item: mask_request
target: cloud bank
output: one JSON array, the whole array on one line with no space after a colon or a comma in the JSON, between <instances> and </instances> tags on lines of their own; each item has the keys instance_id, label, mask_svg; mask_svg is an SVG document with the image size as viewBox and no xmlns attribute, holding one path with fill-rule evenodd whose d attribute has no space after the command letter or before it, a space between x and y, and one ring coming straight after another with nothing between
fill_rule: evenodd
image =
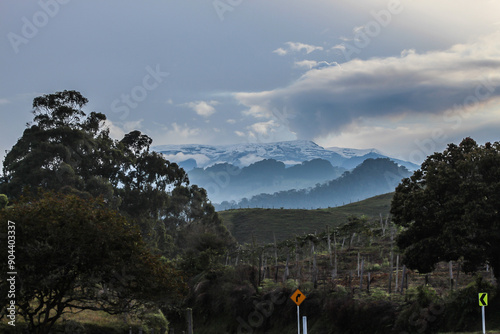
<instances>
[{"instance_id":1,"label":"cloud bank","mask_svg":"<svg viewBox=\"0 0 500 334\"><path fill-rule=\"evenodd\" d=\"M365 60L353 60L337 66L317 66L320 62L304 62L296 64L310 69L297 80L286 87L268 91L254 92L241 92L233 94L239 103L247 107L245 114L260 119L273 119L273 110L287 110L291 117L287 122L290 130L300 138L309 139L319 138L349 130L358 122L368 119L382 119L388 122L397 122L408 117L429 117L462 110L478 112L485 105L498 98L500 94L500 32L481 38L475 43L453 45L449 50L429 52L419 54L416 50L403 51L399 57L376 58ZM329 65L334 63L323 62Z\"/></svg>"}]
</instances>

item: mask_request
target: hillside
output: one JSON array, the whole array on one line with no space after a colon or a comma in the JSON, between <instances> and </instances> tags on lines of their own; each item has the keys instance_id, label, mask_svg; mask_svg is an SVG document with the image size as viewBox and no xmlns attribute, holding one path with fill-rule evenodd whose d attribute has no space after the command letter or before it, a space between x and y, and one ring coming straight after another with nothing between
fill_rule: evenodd
<instances>
[{"instance_id":1,"label":"hillside","mask_svg":"<svg viewBox=\"0 0 500 334\"><path fill-rule=\"evenodd\" d=\"M241 168L228 163L223 163L204 168L195 168L188 172L189 177L191 184L196 184L206 189L209 195L210 200L215 203L220 203L224 201L238 201L244 198L248 198L263 193L271 193L293 189L299 189L313 187L317 184L333 180L341 176L346 170L340 167L333 167L329 161L321 159L315 159L310 161L306 161L288 168L283 162L272 159L266 159Z\"/></svg>"},{"instance_id":2,"label":"hillside","mask_svg":"<svg viewBox=\"0 0 500 334\"><path fill-rule=\"evenodd\" d=\"M341 177L308 189L293 189L286 191L282 191L271 194L261 194L254 196L249 199L245 198L238 202L223 202L215 206L218 211L231 208L270 208L309 209L335 207L343 205L393 191L403 178L411 176L411 174L405 167L399 166L394 162L386 158L382 159L368 159L363 162L352 171L344 173Z\"/></svg>"},{"instance_id":3,"label":"hillside","mask_svg":"<svg viewBox=\"0 0 500 334\"><path fill-rule=\"evenodd\" d=\"M387 193L358 202L334 208L311 210L289 209L237 209L218 212L224 224L230 231L239 243L248 243L252 242L252 235L260 243L266 243L273 242L273 232L278 241L286 239L298 234L311 233L324 230L326 225L333 226L337 226L346 222L348 217L354 215L358 216L365 215L374 219L379 219L380 213L385 218L389 213L393 193Z\"/></svg>"}]
</instances>

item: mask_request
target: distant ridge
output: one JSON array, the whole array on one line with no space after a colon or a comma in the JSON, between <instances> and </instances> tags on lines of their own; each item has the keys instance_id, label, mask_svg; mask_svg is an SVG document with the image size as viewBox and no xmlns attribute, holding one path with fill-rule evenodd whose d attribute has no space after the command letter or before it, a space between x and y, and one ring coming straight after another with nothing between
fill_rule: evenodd
<instances>
[{"instance_id":1,"label":"distant ridge","mask_svg":"<svg viewBox=\"0 0 500 334\"><path fill-rule=\"evenodd\" d=\"M350 172L345 172L341 177L315 186L307 189L294 189L272 193L265 193L253 196L250 198L244 198L240 201L236 202L224 202L214 205L218 211L242 207L253 208L287 208L291 209L298 208L325 208L338 206L357 201L385 193L393 192L402 179L411 175L407 169L386 158L379 158L375 159L367 159Z\"/></svg>"},{"instance_id":2,"label":"distant ridge","mask_svg":"<svg viewBox=\"0 0 500 334\"><path fill-rule=\"evenodd\" d=\"M335 167L342 167L348 169L353 169L368 158L387 158L411 171L418 169L418 165L405 161L386 156L376 149L358 149L333 147L329 148L324 148L311 141L305 140L296 140L270 143L247 143L227 145L205 145L201 144L167 145L153 146L153 150L161 153L170 161L175 162L188 171L196 167L203 168L222 163L227 163L242 168L262 160L271 159L282 162L287 166L291 166L316 159L328 160Z\"/></svg>"}]
</instances>

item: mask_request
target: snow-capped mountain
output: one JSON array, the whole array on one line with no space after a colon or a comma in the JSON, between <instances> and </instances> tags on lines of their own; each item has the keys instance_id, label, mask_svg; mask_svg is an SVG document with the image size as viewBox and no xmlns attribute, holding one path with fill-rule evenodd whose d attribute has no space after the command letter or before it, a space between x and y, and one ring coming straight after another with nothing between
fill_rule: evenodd
<instances>
[{"instance_id":1,"label":"snow-capped mountain","mask_svg":"<svg viewBox=\"0 0 500 334\"><path fill-rule=\"evenodd\" d=\"M205 168L220 163L227 163L241 168L266 159L272 159L283 162L287 167L315 159L323 159L329 161L332 165L352 169L368 158L388 158L376 149L363 150L346 148L324 148L311 141L301 140L291 141L268 143L251 143L228 145L199 145L195 144L177 145L166 145L156 146L151 149L163 154L170 161L175 162L188 171L196 167ZM420 167L410 162L389 158L398 164L404 166L410 170L415 170Z\"/></svg>"},{"instance_id":2,"label":"snow-capped mountain","mask_svg":"<svg viewBox=\"0 0 500 334\"><path fill-rule=\"evenodd\" d=\"M332 151L340 155L345 158L347 158L363 156L370 153L374 153L378 154L383 155L381 152L373 148L369 149L355 149L349 148L333 147L329 147L324 149L331 151Z\"/></svg>"}]
</instances>

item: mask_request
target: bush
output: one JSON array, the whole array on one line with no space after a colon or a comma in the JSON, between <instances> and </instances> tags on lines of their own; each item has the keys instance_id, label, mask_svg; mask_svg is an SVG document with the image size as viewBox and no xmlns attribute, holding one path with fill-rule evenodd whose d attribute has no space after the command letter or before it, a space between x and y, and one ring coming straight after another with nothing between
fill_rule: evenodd
<instances>
[{"instance_id":1,"label":"bush","mask_svg":"<svg viewBox=\"0 0 500 334\"><path fill-rule=\"evenodd\" d=\"M444 327L450 331L458 331L477 330L478 322L481 316L481 309L478 304L478 294L481 292L487 292L490 300L494 297L495 289L491 284L483 279L482 276L478 275L475 280L466 287L451 294L446 305L444 317Z\"/></svg>"},{"instance_id":2,"label":"bush","mask_svg":"<svg viewBox=\"0 0 500 334\"><path fill-rule=\"evenodd\" d=\"M436 292L433 288L425 286L418 286L420 287L408 289L407 296L408 303L402 309L397 318L395 324L394 329L398 331L406 331L412 333L435 333L439 328L444 308L443 302L438 297Z\"/></svg>"},{"instance_id":3,"label":"bush","mask_svg":"<svg viewBox=\"0 0 500 334\"><path fill-rule=\"evenodd\" d=\"M295 291L298 287L298 281L293 279L287 279L285 283L284 284L287 289Z\"/></svg>"},{"instance_id":4,"label":"bush","mask_svg":"<svg viewBox=\"0 0 500 334\"><path fill-rule=\"evenodd\" d=\"M380 333L390 333L393 326L393 322L396 317L396 304L389 301L374 301L356 300L350 297L334 298L326 302L325 311L325 317L329 324L334 324L328 333L354 333L358 334L365 333L369 334Z\"/></svg>"},{"instance_id":5,"label":"bush","mask_svg":"<svg viewBox=\"0 0 500 334\"><path fill-rule=\"evenodd\" d=\"M155 332L160 329L164 329L168 331L168 326L169 324L163 313L159 310L157 312L153 313L146 313L140 317L146 327L150 330L155 328Z\"/></svg>"}]
</instances>

